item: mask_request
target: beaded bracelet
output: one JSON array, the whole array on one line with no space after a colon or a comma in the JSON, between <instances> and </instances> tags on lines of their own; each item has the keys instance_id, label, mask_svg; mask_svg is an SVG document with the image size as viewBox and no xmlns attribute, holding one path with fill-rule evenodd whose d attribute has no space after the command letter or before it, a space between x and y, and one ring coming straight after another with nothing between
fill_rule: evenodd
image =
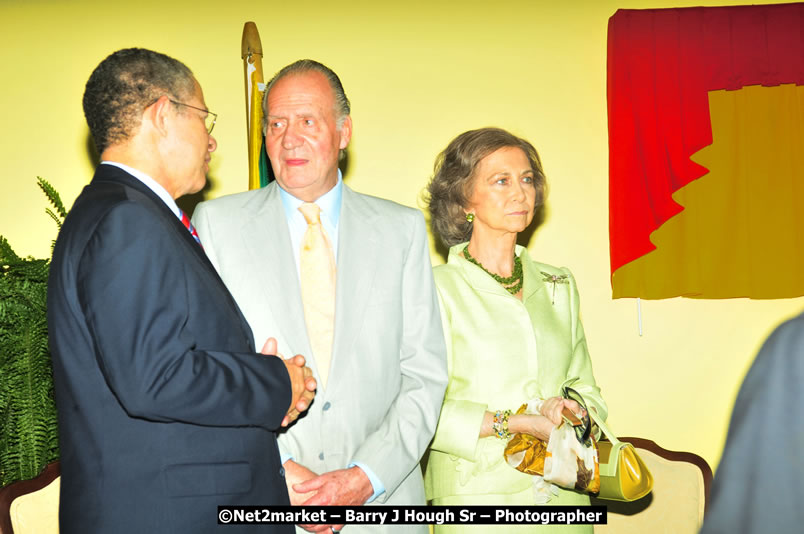
<instances>
[{"instance_id":1,"label":"beaded bracelet","mask_svg":"<svg viewBox=\"0 0 804 534\"><path fill-rule=\"evenodd\" d=\"M496 435L500 439L507 439L511 436L508 430L508 424L509 418L512 413L511 410L507 410L503 411L497 410L494 416L492 428Z\"/></svg>"}]
</instances>

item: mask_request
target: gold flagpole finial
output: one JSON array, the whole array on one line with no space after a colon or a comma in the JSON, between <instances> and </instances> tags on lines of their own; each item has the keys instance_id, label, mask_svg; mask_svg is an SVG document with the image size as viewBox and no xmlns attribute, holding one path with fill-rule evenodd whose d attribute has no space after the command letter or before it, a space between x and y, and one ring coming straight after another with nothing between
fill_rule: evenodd
<instances>
[{"instance_id":1,"label":"gold flagpole finial","mask_svg":"<svg viewBox=\"0 0 804 534\"><path fill-rule=\"evenodd\" d=\"M260 187L260 180L259 163L262 144L262 121L261 96L259 85L264 83L262 63L263 53L260 37L255 23L250 21L245 23L243 30L241 44L241 57L244 67L246 114L249 167L249 189L255 189Z\"/></svg>"}]
</instances>

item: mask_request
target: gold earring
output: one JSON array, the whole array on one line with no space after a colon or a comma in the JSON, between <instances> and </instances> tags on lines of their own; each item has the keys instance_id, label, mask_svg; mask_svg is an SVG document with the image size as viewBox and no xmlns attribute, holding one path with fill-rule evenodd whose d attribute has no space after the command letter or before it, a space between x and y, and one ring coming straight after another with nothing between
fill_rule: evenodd
<instances>
[{"instance_id":1,"label":"gold earring","mask_svg":"<svg viewBox=\"0 0 804 534\"><path fill-rule=\"evenodd\" d=\"M466 213L466 221L470 223L474 222L475 216L473 213Z\"/></svg>"}]
</instances>

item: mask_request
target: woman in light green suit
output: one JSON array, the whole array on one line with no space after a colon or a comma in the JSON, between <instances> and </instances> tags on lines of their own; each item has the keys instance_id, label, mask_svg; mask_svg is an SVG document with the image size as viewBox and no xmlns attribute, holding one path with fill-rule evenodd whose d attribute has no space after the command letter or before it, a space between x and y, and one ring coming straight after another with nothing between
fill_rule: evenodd
<instances>
[{"instance_id":1,"label":"woman in light green suit","mask_svg":"<svg viewBox=\"0 0 804 534\"><path fill-rule=\"evenodd\" d=\"M437 160L434 177L428 187L429 207L434 231L450 249L448 263L434 270L448 352L450 379L426 469L426 494L434 505L522 505L538 503L531 477L507 465L503 456L507 433L525 432L547 441L554 426L560 422L564 406L577 413L581 409L575 401L561 398L562 386L571 384L589 407L605 418L607 409L596 384L579 314L579 295L570 270L533 261L525 248L516 245L517 234L527 228L544 199L545 180L538 154L530 143L498 128L486 128L463 133L453 140ZM434 532L496 532L503 530L550 532L550 527L532 525L527 527L437 525ZM588 495L560 488L548 503L566 505L589 504ZM539 415L506 415L532 399L544 399ZM563 533L592 532L592 525L554 527Z\"/></svg>"}]
</instances>

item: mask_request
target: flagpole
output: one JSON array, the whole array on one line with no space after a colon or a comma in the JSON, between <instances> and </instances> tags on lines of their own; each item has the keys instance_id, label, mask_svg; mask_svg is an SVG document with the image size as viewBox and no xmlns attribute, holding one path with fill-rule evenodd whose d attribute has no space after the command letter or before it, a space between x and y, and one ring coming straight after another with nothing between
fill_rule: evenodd
<instances>
[{"instance_id":1,"label":"flagpole","mask_svg":"<svg viewBox=\"0 0 804 534\"><path fill-rule=\"evenodd\" d=\"M261 89L260 84L264 83L262 63L263 53L260 37L255 23L250 21L245 23L243 30L241 44L241 55L244 65L245 91L248 148L249 189L258 189L260 185L260 174L259 167L262 144L262 122Z\"/></svg>"}]
</instances>

